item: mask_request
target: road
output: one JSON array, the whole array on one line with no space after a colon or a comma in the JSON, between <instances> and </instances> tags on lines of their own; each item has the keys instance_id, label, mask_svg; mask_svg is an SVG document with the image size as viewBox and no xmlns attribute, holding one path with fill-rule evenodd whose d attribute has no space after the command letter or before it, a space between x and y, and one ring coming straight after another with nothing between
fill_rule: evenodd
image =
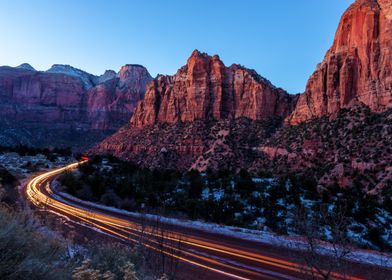
<instances>
[{"instance_id":1,"label":"road","mask_svg":"<svg viewBox=\"0 0 392 280\"><path fill-rule=\"evenodd\" d=\"M203 279L202 275L208 275L207 279L303 279L309 276L310 270L296 261L294 257L281 248L275 248L271 245L264 245L260 243L238 239L216 234L175 226L161 224L157 227L154 221L147 221L142 218L131 217L107 210L103 210L82 202L61 197L55 193L51 187L51 183L57 176L66 171L75 169L85 161L81 161L37 176L31 179L26 186L25 191L27 199L37 207L48 209L53 213L66 217L78 224L95 229L112 237L123 241L141 244L147 248L160 254L176 259L192 268L193 272L188 279ZM334 279L364 279L360 277L349 276L333 273Z\"/></svg>"}]
</instances>

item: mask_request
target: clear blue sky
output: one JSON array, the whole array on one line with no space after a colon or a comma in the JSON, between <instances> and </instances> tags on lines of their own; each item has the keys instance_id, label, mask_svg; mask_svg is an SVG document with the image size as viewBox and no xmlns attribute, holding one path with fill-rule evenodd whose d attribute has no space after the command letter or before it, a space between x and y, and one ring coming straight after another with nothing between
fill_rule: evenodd
<instances>
[{"instance_id":1,"label":"clear blue sky","mask_svg":"<svg viewBox=\"0 0 392 280\"><path fill-rule=\"evenodd\" d=\"M341 15L353 0L198 0L133 0L0 0L0 65L16 66L26 61L39 70L45 70L55 63L69 64L95 74L101 74L106 69L118 70L120 66L129 63L135 63L145 65L154 77L157 73L173 74L186 60L195 48L210 54L219 54L226 65L238 63L254 69L260 74L291 93L302 92L307 80L330 46Z\"/></svg>"}]
</instances>

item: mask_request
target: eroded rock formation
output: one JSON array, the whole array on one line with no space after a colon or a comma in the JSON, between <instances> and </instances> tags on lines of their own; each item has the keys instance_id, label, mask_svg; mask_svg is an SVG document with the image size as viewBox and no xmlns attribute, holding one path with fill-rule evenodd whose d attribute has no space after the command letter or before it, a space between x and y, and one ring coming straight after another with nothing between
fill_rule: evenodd
<instances>
[{"instance_id":1,"label":"eroded rock formation","mask_svg":"<svg viewBox=\"0 0 392 280\"><path fill-rule=\"evenodd\" d=\"M301 95L293 114L287 119L288 123L295 124L317 117L337 112L341 108L349 107L356 103L362 103L368 106L374 111L382 111L392 106L392 2L388 0L358 0L345 11L339 24L333 44L327 53L323 61L317 68L308 81L305 93Z\"/></svg>"},{"instance_id":2,"label":"eroded rock formation","mask_svg":"<svg viewBox=\"0 0 392 280\"><path fill-rule=\"evenodd\" d=\"M273 116L285 117L291 112L297 97L290 95L283 90L275 87L267 80L257 74L254 70L250 70L236 64L226 67L217 55L211 56L195 50L185 65L173 76L160 76L148 85L145 98L137 107L131 121L131 126L142 127L159 123L189 122L199 120L210 120L233 119L244 117L254 120L259 120Z\"/></svg>"}]
</instances>

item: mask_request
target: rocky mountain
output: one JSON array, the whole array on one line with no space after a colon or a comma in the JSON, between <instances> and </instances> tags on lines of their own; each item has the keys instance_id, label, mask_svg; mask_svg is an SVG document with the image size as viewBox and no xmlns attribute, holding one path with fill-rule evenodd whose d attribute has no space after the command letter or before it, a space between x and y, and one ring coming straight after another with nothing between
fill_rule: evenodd
<instances>
[{"instance_id":1,"label":"rocky mountain","mask_svg":"<svg viewBox=\"0 0 392 280\"><path fill-rule=\"evenodd\" d=\"M34 67L33 68L30 64L26 63L24 63L20 65L16 67L16 68L28 70L32 71L36 71Z\"/></svg>"},{"instance_id":2,"label":"rocky mountain","mask_svg":"<svg viewBox=\"0 0 392 280\"><path fill-rule=\"evenodd\" d=\"M392 43L391 1L382 0L357 0L344 14L338 28L333 45L308 82L306 92L298 96L291 95L276 87L253 71L238 65L227 67L216 57L194 51L186 64L173 76L160 76L148 84L145 99L139 103L129 124L94 148L93 152L102 154L108 153L150 168L174 168L184 170L192 168L204 171L209 168L238 170L244 168L257 172L287 175L291 173L301 173L315 177L321 185L337 184L347 186L356 180L370 191L392 183L391 161L388 144L391 140L392 74L391 61Z\"/></svg>"},{"instance_id":3,"label":"rocky mountain","mask_svg":"<svg viewBox=\"0 0 392 280\"><path fill-rule=\"evenodd\" d=\"M292 110L296 101L296 96L290 95L283 90L275 87L267 80L257 74L254 70L250 70L236 64L226 67L217 55L210 56L195 49L185 65L173 76L159 76L147 86L145 98L137 107L131 121L131 125L135 127L142 127L159 123L167 123L188 122L199 120L211 120L234 119L244 117L254 120L259 120L273 116L286 117Z\"/></svg>"},{"instance_id":4,"label":"rocky mountain","mask_svg":"<svg viewBox=\"0 0 392 280\"><path fill-rule=\"evenodd\" d=\"M201 170L211 167L217 168L236 163L238 167L246 161L250 163L254 153L250 149L257 147L256 143L260 144L260 139L265 139L281 125L283 119L290 114L297 100L297 96L291 95L273 85L254 71L236 64L226 67L218 56L210 56L195 50L190 57L185 65L173 76L160 76L148 84L144 100L139 103L130 122L130 126L125 127L95 148L95 152L102 153L112 153L119 157L135 161L146 167L166 167L182 169L186 169L192 166Z\"/></svg>"},{"instance_id":5,"label":"rocky mountain","mask_svg":"<svg viewBox=\"0 0 392 280\"><path fill-rule=\"evenodd\" d=\"M88 119L90 120L92 129L116 129L122 126L128 121L138 102L144 98L146 86L152 79L146 68L142 66L129 64L122 67L114 79L107 79L103 82L92 88L87 93L87 97ZM111 75L106 72L104 75Z\"/></svg>"},{"instance_id":6,"label":"rocky mountain","mask_svg":"<svg viewBox=\"0 0 392 280\"><path fill-rule=\"evenodd\" d=\"M107 71L101 76L95 76L67 65L55 65L47 71L43 72L35 70L25 64L15 68L5 66L0 68L0 125L2 129L0 136L0 144L19 144L18 138L23 139L36 137L43 140L38 142L33 139L26 144L39 145L45 145L46 141L44 134L49 130L55 135L57 134L52 131L57 130L63 134L65 129L72 139L72 134L68 131L78 131L82 134L87 131L107 135L107 132L117 129L126 123L131 116L135 105L144 96L146 84L152 79L147 70L142 66L128 65L123 67L117 75L114 71ZM55 146L59 143L66 145L66 140L52 138L49 144ZM34 132L39 130L42 137L38 137ZM127 76L122 73L128 69ZM72 141L68 143L76 144Z\"/></svg>"},{"instance_id":7,"label":"rocky mountain","mask_svg":"<svg viewBox=\"0 0 392 280\"><path fill-rule=\"evenodd\" d=\"M368 106L374 111L382 111L392 106L392 2L388 0L358 0L347 9L342 17L332 46L327 53L322 63L318 65L315 71L308 81L305 93L300 96L298 103L293 113L287 121L288 123L295 124L317 117L337 112L341 108L351 107L355 103L362 103Z\"/></svg>"},{"instance_id":8,"label":"rocky mountain","mask_svg":"<svg viewBox=\"0 0 392 280\"><path fill-rule=\"evenodd\" d=\"M109 80L116 78L117 73L115 71L111 70L106 70L105 73L98 77L97 76L96 82L97 84L101 84Z\"/></svg>"}]
</instances>

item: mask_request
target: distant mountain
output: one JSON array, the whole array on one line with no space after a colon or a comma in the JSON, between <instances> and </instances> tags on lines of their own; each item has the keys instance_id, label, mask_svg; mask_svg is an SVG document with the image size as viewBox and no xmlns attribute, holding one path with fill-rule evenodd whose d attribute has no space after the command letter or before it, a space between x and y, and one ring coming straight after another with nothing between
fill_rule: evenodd
<instances>
[{"instance_id":1,"label":"distant mountain","mask_svg":"<svg viewBox=\"0 0 392 280\"><path fill-rule=\"evenodd\" d=\"M146 84L152 79L145 67L137 66L144 71L134 71L124 79L121 75L121 70L118 74L113 71L106 71L103 75L98 77L68 65L54 65L46 72L36 71L27 64L14 68L6 66L0 67L0 127L4 127L0 134L0 144L18 144L18 131L24 135L21 139L25 139L27 129L32 137L38 137L34 132L39 130L41 135L50 130L54 135L53 130L63 131L93 131L105 133L117 129L126 123L129 119L137 102L144 97ZM54 146L61 142L62 147L68 143L62 139L52 139L48 144ZM39 137L43 140L38 144L46 145L45 137ZM78 144L71 140L72 145ZM12 133L7 132L13 129ZM31 141L35 145L36 141Z\"/></svg>"},{"instance_id":2,"label":"distant mountain","mask_svg":"<svg viewBox=\"0 0 392 280\"><path fill-rule=\"evenodd\" d=\"M96 85L98 78L98 77L88 73L84 71L73 67L69 65L54 64L51 68L46 71L48 73L59 73L79 78L83 83L85 88L89 89Z\"/></svg>"},{"instance_id":3,"label":"distant mountain","mask_svg":"<svg viewBox=\"0 0 392 280\"><path fill-rule=\"evenodd\" d=\"M100 78L103 82L90 89L87 93L88 118L91 120L92 129L117 129L126 123L131 116L138 102L144 98L146 86L152 79L152 78L144 66L127 64L121 68L113 79L113 72L107 72Z\"/></svg>"},{"instance_id":4,"label":"distant mountain","mask_svg":"<svg viewBox=\"0 0 392 280\"><path fill-rule=\"evenodd\" d=\"M35 71L36 71L35 68L33 68L30 64L26 63L24 63L16 67L17 68L26 70Z\"/></svg>"},{"instance_id":5,"label":"distant mountain","mask_svg":"<svg viewBox=\"0 0 392 280\"><path fill-rule=\"evenodd\" d=\"M95 80L97 84L101 84L109 80L114 79L116 78L117 74L114 70L106 70L105 73L100 76Z\"/></svg>"}]
</instances>

